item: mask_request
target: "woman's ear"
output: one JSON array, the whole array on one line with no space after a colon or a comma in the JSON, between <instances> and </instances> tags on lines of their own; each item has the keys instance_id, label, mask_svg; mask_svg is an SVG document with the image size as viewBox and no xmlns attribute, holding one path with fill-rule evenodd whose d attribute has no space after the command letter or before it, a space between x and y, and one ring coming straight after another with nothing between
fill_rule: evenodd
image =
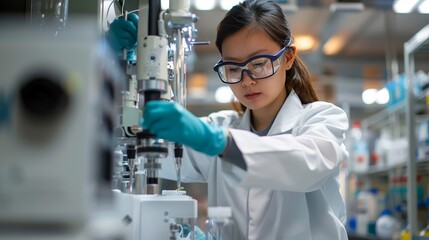
<instances>
[{"instance_id":1,"label":"woman's ear","mask_svg":"<svg viewBox=\"0 0 429 240\"><path fill-rule=\"evenodd\" d=\"M286 70L289 70L292 66L294 62L296 54L296 46L293 44L292 44L286 49L284 57L286 58Z\"/></svg>"}]
</instances>

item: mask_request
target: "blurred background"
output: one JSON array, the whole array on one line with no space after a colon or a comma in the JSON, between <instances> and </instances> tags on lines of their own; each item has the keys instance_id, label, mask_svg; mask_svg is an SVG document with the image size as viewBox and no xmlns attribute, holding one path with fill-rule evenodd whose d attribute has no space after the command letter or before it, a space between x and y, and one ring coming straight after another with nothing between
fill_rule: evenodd
<instances>
[{"instance_id":1,"label":"blurred background","mask_svg":"<svg viewBox=\"0 0 429 240\"><path fill-rule=\"evenodd\" d=\"M429 22L428 9L407 11L406 6L395 10L392 0L365 0L361 1L313 0L278 0L285 12L298 49L298 53L303 59L312 75L314 85L321 100L325 100L348 108L352 119L360 119L386 106L387 100L380 100L381 104L375 102L366 104L362 98L362 93L368 89L380 90L391 80L404 71L404 43ZM194 55L190 58L188 68L188 80L189 106L197 115L204 115L216 110L230 106L221 103L230 99L216 99L216 91L226 91L213 69L214 64L219 60L220 56L215 45L216 31L217 25L227 11L222 8L228 9L238 1L204 0L206 1L192 1L193 12L200 18L196 25L199 32L197 41L210 41L211 45L195 47Z\"/></svg>"},{"instance_id":2,"label":"blurred background","mask_svg":"<svg viewBox=\"0 0 429 240\"><path fill-rule=\"evenodd\" d=\"M297 53L302 57L312 75L314 85L321 100L325 100L350 109L351 119L360 119L385 107L388 101L381 91L378 103L370 99L362 99L362 93L369 89L381 90L389 82L404 72L404 43L409 39L429 22L428 5L427 1L413 0L405 1L383 0L275 0L284 9L298 49ZM228 103L231 99L216 99L216 91L228 91L218 78L217 74L213 71L213 67L220 57L215 45L217 25L229 9L240 1L236 0L190 0L191 11L199 17L196 27L198 30L197 41L210 41L209 45L195 47L192 56L187 60L189 108L198 115L205 115L213 111L230 107ZM127 0L126 7L129 11L137 8L136 1ZM110 11L107 18L107 22L114 18L114 11ZM160 2L164 9L168 8L168 1L164 0ZM425 63L416 62L416 68L425 68ZM106 0L104 6L106 14L110 0Z\"/></svg>"},{"instance_id":3,"label":"blurred background","mask_svg":"<svg viewBox=\"0 0 429 240\"><path fill-rule=\"evenodd\" d=\"M310 71L313 84L320 99L333 103L345 110L349 116L350 130L347 134L347 144L351 158L341 166L342 193L348 208L348 219L347 226L351 239L375 239L375 228L379 213L386 209L393 211L402 231L412 228L413 232L424 229L429 223L429 96L427 89L429 85L429 0L274 0L281 6L287 17L297 51ZM231 0L190 0L191 12L199 17L195 26L198 31L196 41L209 41L208 45L195 46L187 59L187 108L200 117L215 111L232 108L231 102L232 94L228 87L220 81L213 69L214 65L221 57L215 45L217 25L231 7L241 1ZM42 2L68 3L60 8L69 13L68 17L71 21L85 15L97 16L101 34L108 30L110 23L118 16L112 7L113 0L88 1L84 0L41 1ZM35 20L38 16L31 16L32 2L39 2L28 0L16 0L0 2L0 19L11 16ZM207 184L184 184L187 193L198 201L199 226L204 229L207 207ZM138 9L138 0L122 0L125 10L129 12ZM175 181L162 180L160 189L175 189ZM168 0L161 0L162 9L168 9ZM415 190L419 193L415 196L406 194ZM377 200L376 208L367 208ZM372 216L362 214L362 212L375 212ZM10 62L4 57L3 66Z\"/></svg>"}]
</instances>

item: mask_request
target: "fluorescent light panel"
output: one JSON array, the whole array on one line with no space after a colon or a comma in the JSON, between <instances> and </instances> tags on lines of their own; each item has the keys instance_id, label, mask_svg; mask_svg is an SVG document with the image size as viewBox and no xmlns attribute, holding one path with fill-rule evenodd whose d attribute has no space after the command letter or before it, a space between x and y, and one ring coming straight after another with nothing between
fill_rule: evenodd
<instances>
[{"instance_id":1,"label":"fluorescent light panel","mask_svg":"<svg viewBox=\"0 0 429 240\"><path fill-rule=\"evenodd\" d=\"M216 0L193 0L193 5L195 9L200 10L213 10L215 8L216 4Z\"/></svg>"},{"instance_id":2,"label":"fluorescent light panel","mask_svg":"<svg viewBox=\"0 0 429 240\"><path fill-rule=\"evenodd\" d=\"M395 0L394 5L393 3L393 8L396 13L409 13L413 11L416 7L420 0Z\"/></svg>"},{"instance_id":3,"label":"fluorescent light panel","mask_svg":"<svg viewBox=\"0 0 429 240\"><path fill-rule=\"evenodd\" d=\"M365 7L364 6L361 2L351 2L349 3L332 3L329 8L333 12L358 12L363 11Z\"/></svg>"},{"instance_id":4,"label":"fluorescent light panel","mask_svg":"<svg viewBox=\"0 0 429 240\"><path fill-rule=\"evenodd\" d=\"M221 0L220 3L220 7L224 10L229 10L234 6L240 2L242 1L239 0Z\"/></svg>"},{"instance_id":5,"label":"fluorescent light panel","mask_svg":"<svg viewBox=\"0 0 429 240\"><path fill-rule=\"evenodd\" d=\"M429 14L429 0L426 0L422 1L418 7L418 12L421 13L425 14Z\"/></svg>"}]
</instances>

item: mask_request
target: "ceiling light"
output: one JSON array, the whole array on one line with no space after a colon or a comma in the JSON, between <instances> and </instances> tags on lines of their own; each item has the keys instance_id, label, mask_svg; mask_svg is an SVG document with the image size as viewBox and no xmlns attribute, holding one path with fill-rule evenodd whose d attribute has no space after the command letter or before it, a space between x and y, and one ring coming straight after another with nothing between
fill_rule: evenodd
<instances>
[{"instance_id":1,"label":"ceiling light","mask_svg":"<svg viewBox=\"0 0 429 240\"><path fill-rule=\"evenodd\" d=\"M333 36L324 44L323 49L324 54L329 55L334 55L338 53L342 48L344 44L344 39L338 36Z\"/></svg>"},{"instance_id":2,"label":"ceiling light","mask_svg":"<svg viewBox=\"0 0 429 240\"><path fill-rule=\"evenodd\" d=\"M376 102L378 104L387 104L389 102L390 96L389 98L389 93L386 87L383 88L377 91Z\"/></svg>"},{"instance_id":3,"label":"ceiling light","mask_svg":"<svg viewBox=\"0 0 429 240\"><path fill-rule=\"evenodd\" d=\"M412 12L415 8L417 4L420 0L395 0L394 5L393 3L393 8L396 13L408 13Z\"/></svg>"},{"instance_id":4,"label":"ceiling light","mask_svg":"<svg viewBox=\"0 0 429 240\"><path fill-rule=\"evenodd\" d=\"M220 7L224 10L229 10L234 6L241 2L240 0L221 0L220 3Z\"/></svg>"},{"instance_id":5,"label":"ceiling light","mask_svg":"<svg viewBox=\"0 0 429 240\"><path fill-rule=\"evenodd\" d=\"M317 43L314 37L307 35L300 35L295 37L295 44L297 48L298 51L303 51L303 52L312 50L313 48L314 50Z\"/></svg>"},{"instance_id":6,"label":"ceiling light","mask_svg":"<svg viewBox=\"0 0 429 240\"><path fill-rule=\"evenodd\" d=\"M216 5L216 1L214 0L193 0L193 5L195 9L200 10L212 10L214 9Z\"/></svg>"},{"instance_id":7,"label":"ceiling light","mask_svg":"<svg viewBox=\"0 0 429 240\"><path fill-rule=\"evenodd\" d=\"M419 6L418 7L418 12L421 13L425 14L429 14L429 0L424 0L426 1L421 2Z\"/></svg>"},{"instance_id":8,"label":"ceiling light","mask_svg":"<svg viewBox=\"0 0 429 240\"><path fill-rule=\"evenodd\" d=\"M374 89L370 88L372 89L367 89L362 92L362 99L364 103L368 105L371 104L375 103L377 98L377 89Z\"/></svg>"}]
</instances>

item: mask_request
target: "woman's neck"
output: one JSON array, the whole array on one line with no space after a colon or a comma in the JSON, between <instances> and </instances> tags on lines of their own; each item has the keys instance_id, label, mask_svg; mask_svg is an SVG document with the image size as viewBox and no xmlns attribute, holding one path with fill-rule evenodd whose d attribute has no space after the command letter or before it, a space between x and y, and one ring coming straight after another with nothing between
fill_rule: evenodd
<instances>
[{"instance_id":1,"label":"woman's neck","mask_svg":"<svg viewBox=\"0 0 429 240\"><path fill-rule=\"evenodd\" d=\"M266 129L274 120L276 116L283 104L286 99L288 94L285 91L285 94L280 95L276 100L267 106L263 108L254 110L251 110L251 121L253 128L257 131L261 131Z\"/></svg>"}]
</instances>

